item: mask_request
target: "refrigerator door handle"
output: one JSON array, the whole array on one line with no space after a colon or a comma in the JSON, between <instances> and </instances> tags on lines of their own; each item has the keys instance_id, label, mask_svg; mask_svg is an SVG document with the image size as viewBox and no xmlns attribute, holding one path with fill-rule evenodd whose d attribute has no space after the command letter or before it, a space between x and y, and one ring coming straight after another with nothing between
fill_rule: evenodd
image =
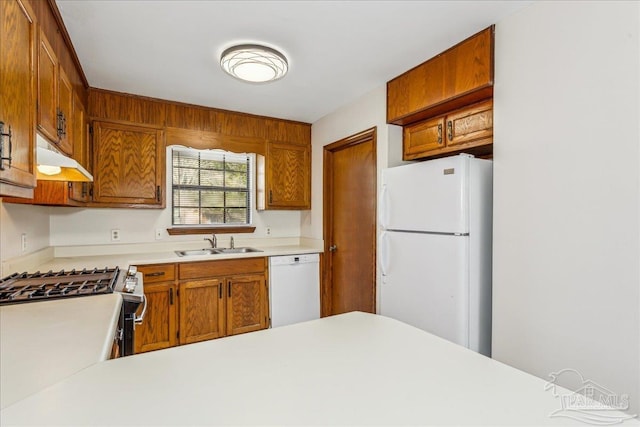
<instances>
[{"instance_id":1,"label":"refrigerator door handle","mask_svg":"<svg viewBox=\"0 0 640 427\"><path fill-rule=\"evenodd\" d=\"M381 274L384 284L385 278L387 275L389 263L389 240L386 232L382 232L380 240L380 262Z\"/></svg>"},{"instance_id":2,"label":"refrigerator door handle","mask_svg":"<svg viewBox=\"0 0 640 427\"><path fill-rule=\"evenodd\" d=\"M386 184L383 184L381 189L380 198L380 214L379 221L382 228L386 228L388 224L388 213L389 205L388 196L388 192Z\"/></svg>"}]
</instances>

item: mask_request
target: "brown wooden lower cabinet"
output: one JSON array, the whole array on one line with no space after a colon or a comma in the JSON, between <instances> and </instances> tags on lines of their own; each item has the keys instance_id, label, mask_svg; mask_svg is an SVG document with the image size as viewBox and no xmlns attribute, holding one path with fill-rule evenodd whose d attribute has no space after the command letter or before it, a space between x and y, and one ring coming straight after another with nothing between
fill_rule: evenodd
<instances>
[{"instance_id":1,"label":"brown wooden lower cabinet","mask_svg":"<svg viewBox=\"0 0 640 427\"><path fill-rule=\"evenodd\" d=\"M217 338L225 335L224 324L224 307L223 288L224 283L221 279L215 278L214 279L180 282L180 289L180 344L185 344Z\"/></svg>"},{"instance_id":2,"label":"brown wooden lower cabinet","mask_svg":"<svg viewBox=\"0 0 640 427\"><path fill-rule=\"evenodd\" d=\"M267 288L264 275L238 275L227 278L227 320L226 329L227 335L232 335L260 330L268 327L267 302Z\"/></svg>"},{"instance_id":3,"label":"brown wooden lower cabinet","mask_svg":"<svg viewBox=\"0 0 640 427\"><path fill-rule=\"evenodd\" d=\"M143 274L147 309L142 324L136 325L135 340L135 352L138 353L218 338L267 328L269 324L267 274L267 258L250 258L213 261L194 262L175 264L160 264L139 266L138 270Z\"/></svg>"},{"instance_id":4,"label":"brown wooden lower cabinet","mask_svg":"<svg viewBox=\"0 0 640 427\"><path fill-rule=\"evenodd\" d=\"M176 315L177 297L176 287L174 283L168 283L154 283L150 284L144 283L145 295L147 302L147 309L145 313L143 323L135 326L135 335L134 352L139 353L167 348L177 345L177 317Z\"/></svg>"}]
</instances>

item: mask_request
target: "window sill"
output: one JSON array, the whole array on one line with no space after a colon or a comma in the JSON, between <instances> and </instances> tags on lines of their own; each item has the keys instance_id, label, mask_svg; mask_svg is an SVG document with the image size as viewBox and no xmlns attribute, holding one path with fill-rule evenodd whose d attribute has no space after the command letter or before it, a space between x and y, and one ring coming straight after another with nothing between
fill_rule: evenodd
<instances>
[{"instance_id":1,"label":"window sill","mask_svg":"<svg viewBox=\"0 0 640 427\"><path fill-rule=\"evenodd\" d=\"M252 226L238 226L234 227L224 226L217 227L213 226L214 227L182 227L168 228L167 231L169 235L180 235L203 234L228 234L235 233L233 234L244 233L253 233L256 227Z\"/></svg>"}]
</instances>

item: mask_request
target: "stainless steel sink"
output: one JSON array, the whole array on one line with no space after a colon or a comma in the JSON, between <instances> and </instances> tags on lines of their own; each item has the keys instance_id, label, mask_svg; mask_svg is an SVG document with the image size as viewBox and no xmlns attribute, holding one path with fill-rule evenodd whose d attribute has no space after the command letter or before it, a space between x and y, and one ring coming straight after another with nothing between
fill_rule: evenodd
<instances>
[{"instance_id":1,"label":"stainless steel sink","mask_svg":"<svg viewBox=\"0 0 640 427\"><path fill-rule=\"evenodd\" d=\"M217 249L207 248L206 249L188 250L175 251L175 253L179 256L195 256L210 255L219 253Z\"/></svg>"},{"instance_id":2,"label":"stainless steel sink","mask_svg":"<svg viewBox=\"0 0 640 427\"><path fill-rule=\"evenodd\" d=\"M261 250L249 247L241 247L237 248L211 248L192 250L186 250L174 251L177 255L182 257L187 256L201 256L205 255L228 254L236 254L256 252L262 252Z\"/></svg>"},{"instance_id":3,"label":"stainless steel sink","mask_svg":"<svg viewBox=\"0 0 640 427\"><path fill-rule=\"evenodd\" d=\"M214 249L219 252L217 253L226 254L232 254L245 253L260 252L264 252L261 250L249 247L239 247L237 248L222 248Z\"/></svg>"}]
</instances>

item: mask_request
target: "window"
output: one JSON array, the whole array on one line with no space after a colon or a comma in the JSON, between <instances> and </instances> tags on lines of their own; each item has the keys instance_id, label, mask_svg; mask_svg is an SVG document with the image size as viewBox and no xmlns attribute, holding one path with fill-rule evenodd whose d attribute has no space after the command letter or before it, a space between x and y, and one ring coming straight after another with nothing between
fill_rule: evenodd
<instances>
[{"instance_id":1,"label":"window","mask_svg":"<svg viewBox=\"0 0 640 427\"><path fill-rule=\"evenodd\" d=\"M208 150L197 150L181 148L172 148L172 186L173 194L172 225L249 225L251 221L251 189L252 185L251 172L252 168L250 155Z\"/></svg>"}]
</instances>

